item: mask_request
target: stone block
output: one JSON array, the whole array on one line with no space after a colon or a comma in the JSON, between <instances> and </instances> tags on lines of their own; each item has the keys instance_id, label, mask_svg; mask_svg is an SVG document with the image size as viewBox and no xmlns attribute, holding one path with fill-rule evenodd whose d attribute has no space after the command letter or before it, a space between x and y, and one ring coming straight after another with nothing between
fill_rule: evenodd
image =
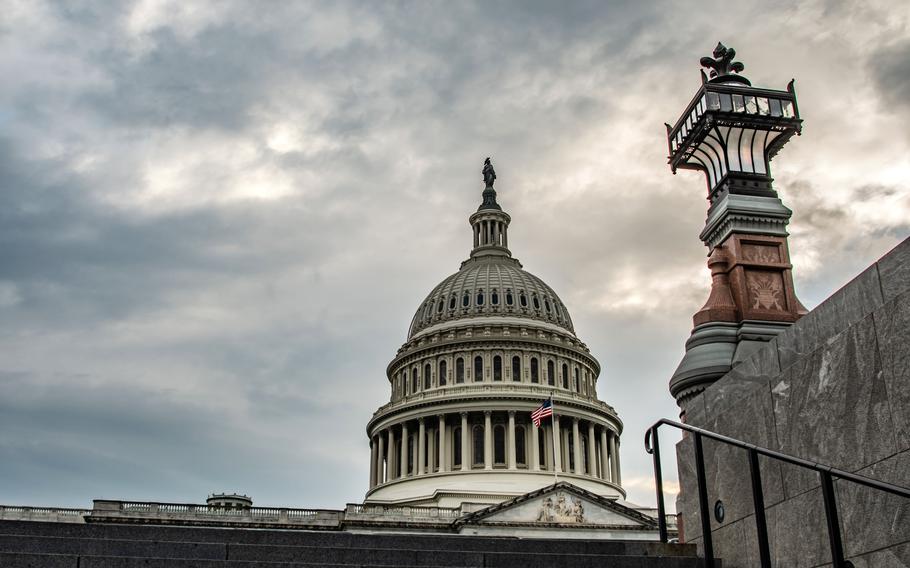
<instances>
[{"instance_id":1,"label":"stone block","mask_svg":"<svg viewBox=\"0 0 910 568\"><path fill-rule=\"evenodd\" d=\"M708 503L713 514L714 501L721 500L725 505L725 525L734 522L754 513L754 504L747 450L704 439L707 484L709 489ZM714 420L709 429L721 434L773 450L779 449L769 389L766 382L764 389L757 390L731 407L723 407L724 399L708 405L708 413ZM765 507L781 501L784 497L780 461L760 456L759 461Z\"/></svg>"},{"instance_id":2,"label":"stone block","mask_svg":"<svg viewBox=\"0 0 910 568\"><path fill-rule=\"evenodd\" d=\"M837 480L835 483L846 556L858 556L874 550L890 547L906 542L910 542L910 499L905 498L862 486L845 480ZM856 472L864 476L906 487L910 485L910 449Z\"/></svg>"},{"instance_id":3,"label":"stone block","mask_svg":"<svg viewBox=\"0 0 910 568\"><path fill-rule=\"evenodd\" d=\"M685 408L685 416L683 421L687 424L697 427L706 427L707 422L705 405L703 393L694 397L687 402Z\"/></svg>"},{"instance_id":4,"label":"stone block","mask_svg":"<svg viewBox=\"0 0 910 568\"><path fill-rule=\"evenodd\" d=\"M885 303L910 290L910 237L898 245L876 263L881 284L882 293Z\"/></svg>"},{"instance_id":5,"label":"stone block","mask_svg":"<svg viewBox=\"0 0 910 568\"><path fill-rule=\"evenodd\" d=\"M676 445L678 476L680 487L678 502L678 511L681 515L683 526L683 536L686 542L696 542L702 534L699 512L699 505L694 460L694 451L691 436L687 436Z\"/></svg>"},{"instance_id":6,"label":"stone block","mask_svg":"<svg viewBox=\"0 0 910 568\"><path fill-rule=\"evenodd\" d=\"M910 564L910 541L896 546L854 557L849 558L853 563L855 568L907 568Z\"/></svg>"},{"instance_id":7,"label":"stone block","mask_svg":"<svg viewBox=\"0 0 910 568\"><path fill-rule=\"evenodd\" d=\"M825 529L826 525L823 503L820 488L816 488L768 508L767 517L772 565L791 568L815 567L830 561L830 550Z\"/></svg>"},{"instance_id":8,"label":"stone block","mask_svg":"<svg viewBox=\"0 0 910 568\"><path fill-rule=\"evenodd\" d=\"M742 546L744 542L743 525L742 521L730 523L726 521L723 525L712 531L712 544L715 558L722 559L724 568L750 568L754 564L750 564L743 554Z\"/></svg>"},{"instance_id":9,"label":"stone block","mask_svg":"<svg viewBox=\"0 0 910 568\"><path fill-rule=\"evenodd\" d=\"M8 553L0 552L0 565L4 568L79 568L78 557L73 555L41 554L19 553Z\"/></svg>"},{"instance_id":10,"label":"stone block","mask_svg":"<svg viewBox=\"0 0 910 568\"><path fill-rule=\"evenodd\" d=\"M151 557L200 559L225 559L225 545L216 543L172 542L164 543L151 541L102 539L41 536L0 535L0 552L52 553L103 556Z\"/></svg>"},{"instance_id":11,"label":"stone block","mask_svg":"<svg viewBox=\"0 0 910 568\"><path fill-rule=\"evenodd\" d=\"M706 389L702 394L707 416L706 424L711 424L718 413L736 408L739 401L744 398L748 397L757 391L763 391L766 395L769 391L769 380L772 376L761 373L754 358L749 358L732 368L726 375ZM711 429L710 425L704 427Z\"/></svg>"},{"instance_id":12,"label":"stone block","mask_svg":"<svg viewBox=\"0 0 910 568\"><path fill-rule=\"evenodd\" d=\"M895 431L895 452L910 449L910 290L900 295L874 312L874 319L878 345Z\"/></svg>"},{"instance_id":13,"label":"stone block","mask_svg":"<svg viewBox=\"0 0 910 568\"><path fill-rule=\"evenodd\" d=\"M771 390L777 437L781 451L805 459L816 461L854 472L868 464L877 462L894 453L894 431L887 391L878 350L873 318L869 316L827 342L819 349L785 370ZM814 485L806 485L804 474L792 475L794 467L786 466L783 470L786 495L792 497Z\"/></svg>"},{"instance_id":14,"label":"stone block","mask_svg":"<svg viewBox=\"0 0 910 568\"><path fill-rule=\"evenodd\" d=\"M775 337L778 348L779 365L782 372L801 359L812 353L818 346L818 340L817 321L819 317L816 309L799 320L786 331Z\"/></svg>"}]
</instances>

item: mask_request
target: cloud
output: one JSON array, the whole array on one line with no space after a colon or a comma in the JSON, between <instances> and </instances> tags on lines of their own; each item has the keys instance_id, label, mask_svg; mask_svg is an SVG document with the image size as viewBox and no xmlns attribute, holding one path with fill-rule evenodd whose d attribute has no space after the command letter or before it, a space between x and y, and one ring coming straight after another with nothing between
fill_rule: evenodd
<instances>
[{"instance_id":1,"label":"cloud","mask_svg":"<svg viewBox=\"0 0 910 568\"><path fill-rule=\"evenodd\" d=\"M17 79L0 84L0 400L0 502L84 506L95 496L195 501L222 489L246 492L263 504L334 507L363 498L367 477L366 421L389 396L384 368L404 339L413 311L429 290L466 258L471 238L466 218L479 202L481 159L493 155L500 201L513 217L510 244L527 269L552 285L571 311L578 332L604 366L598 392L625 420L623 463L632 501L651 502L649 457L641 451L641 432L658 417L677 414L666 387L710 282L698 237L706 207L703 179L692 173L669 174L662 123L677 117L699 84L697 60L720 39L733 44L754 83L778 89L796 75L804 131L772 163L777 189L794 212L791 243L798 291L807 305L815 304L907 235L908 141L895 112L905 106L906 18L887 5L815 2L742 5L615 2L418 4L322 3L303 5L145 1L75 6L46 2L13 2L0 23L0 74ZM882 36L893 40L870 55L867 44ZM736 24L737 42L716 35Z\"/></svg>"}]
</instances>

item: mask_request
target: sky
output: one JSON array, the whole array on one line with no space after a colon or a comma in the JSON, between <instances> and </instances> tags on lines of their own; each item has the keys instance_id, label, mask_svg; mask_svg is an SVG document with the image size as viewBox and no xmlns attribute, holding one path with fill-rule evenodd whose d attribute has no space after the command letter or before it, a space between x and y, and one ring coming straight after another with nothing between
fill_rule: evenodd
<instances>
[{"instance_id":1,"label":"sky","mask_svg":"<svg viewBox=\"0 0 910 568\"><path fill-rule=\"evenodd\" d=\"M369 481L366 421L390 396L384 369L404 340L414 311L433 287L466 259L472 242L467 217L480 203L482 159L493 158L499 201L511 215L510 248L526 269L553 286L571 312L577 333L603 366L597 391L623 418L622 477L631 502L654 503L650 464L641 439L650 423L679 413L666 388L710 283L705 247L698 239L707 207L705 182L699 172L669 172L664 122L674 123L700 85L698 61L720 41L735 48L753 85L781 90L794 77L805 128L771 162L776 188L793 213L790 242L797 295L811 309L910 234L910 9L905 2L768 1L756 2L272 2L3 0L0 12L0 427L0 504L87 507L97 498L199 503L211 492L246 492L259 505L338 508L363 499Z\"/></svg>"}]
</instances>

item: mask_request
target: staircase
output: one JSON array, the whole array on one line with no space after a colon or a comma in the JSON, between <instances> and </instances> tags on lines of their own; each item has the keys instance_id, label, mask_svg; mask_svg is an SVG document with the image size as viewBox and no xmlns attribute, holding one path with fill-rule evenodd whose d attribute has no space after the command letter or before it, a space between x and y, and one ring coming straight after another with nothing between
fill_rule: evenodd
<instances>
[{"instance_id":1,"label":"staircase","mask_svg":"<svg viewBox=\"0 0 910 568\"><path fill-rule=\"evenodd\" d=\"M327 566L346 567L354 566L520 568L703 568L704 561L696 557L695 546L634 541L532 539L428 534L377 533L367 534L343 532L240 529L90 523L86 524L24 521L0 521L0 567L5 568L284 568Z\"/></svg>"}]
</instances>

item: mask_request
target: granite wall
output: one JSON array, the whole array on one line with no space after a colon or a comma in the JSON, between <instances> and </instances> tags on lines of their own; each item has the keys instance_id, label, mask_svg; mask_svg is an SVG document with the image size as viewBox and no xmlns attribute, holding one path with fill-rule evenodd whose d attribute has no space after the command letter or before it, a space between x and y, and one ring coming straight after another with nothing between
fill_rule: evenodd
<instances>
[{"instance_id":1,"label":"granite wall","mask_svg":"<svg viewBox=\"0 0 910 568\"><path fill-rule=\"evenodd\" d=\"M903 486L910 486L910 239L906 240L778 337L753 354L689 403L686 410L687 423L775 450ZM823 505L817 474L761 457L763 485L773 564L777 566L808 567L831 565ZM857 568L910 566L910 501L841 481L835 482L846 554ZM720 499L727 510L722 524L711 518L715 555L724 559L724 567L758 567L757 542L746 452L704 440L710 508ZM678 505L683 517L685 540L701 543L692 440L686 437L676 446L682 491Z\"/></svg>"}]
</instances>

